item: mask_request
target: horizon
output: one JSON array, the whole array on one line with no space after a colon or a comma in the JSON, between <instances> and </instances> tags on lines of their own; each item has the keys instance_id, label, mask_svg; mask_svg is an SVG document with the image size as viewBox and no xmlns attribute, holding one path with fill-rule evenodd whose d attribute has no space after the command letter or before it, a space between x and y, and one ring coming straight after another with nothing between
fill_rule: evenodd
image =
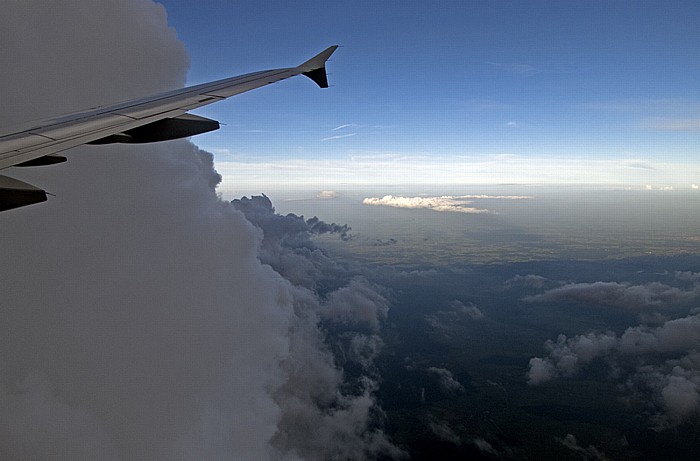
<instances>
[{"instance_id":1,"label":"horizon","mask_svg":"<svg viewBox=\"0 0 700 461\"><path fill-rule=\"evenodd\" d=\"M65 152L69 161L49 167L12 168L12 175L51 192L48 202L2 212L0 323L0 459L256 460L617 459L696 460L699 449L700 399L700 82L700 2L515 1L371 2L286 4L275 2L110 0L6 2L0 7L1 61L15 64L2 73L0 125L147 95L246 72L297 65L332 43L343 44L328 65L331 88L321 90L301 76L208 106L196 113L222 122L221 130L188 139L141 145L80 146Z\"/></svg>"},{"instance_id":2,"label":"horizon","mask_svg":"<svg viewBox=\"0 0 700 461\"><path fill-rule=\"evenodd\" d=\"M267 3L231 6L226 2L211 0L195 7L186 2L164 0L169 20L193 56L187 82L195 83L227 75L233 68L248 71L295 65L330 44L342 45L328 64L331 88L320 92L306 81L289 82L201 111L227 124L219 132L197 138L198 145L215 154L217 166L227 182L268 185L316 181L319 176L335 184L340 182L439 183L527 183L689 187L700 182L700 169L697 164L700 98L700 85L690 76L700 73L696 45L700 39L694 20L700 16L697 2L676 2L672 8L656 2L623 2L613 5L598 1L561 4L550 2L445 2L428 6L416 1L404 2L398 10L389 2L355 2L330 8L316 1L281 10ZM238 44L229 57L211 45L211 41ZM298 28L314 17L313 34ZM197 33L201 20L210 25L206 37Z\"/></svg>"}]
</instances>

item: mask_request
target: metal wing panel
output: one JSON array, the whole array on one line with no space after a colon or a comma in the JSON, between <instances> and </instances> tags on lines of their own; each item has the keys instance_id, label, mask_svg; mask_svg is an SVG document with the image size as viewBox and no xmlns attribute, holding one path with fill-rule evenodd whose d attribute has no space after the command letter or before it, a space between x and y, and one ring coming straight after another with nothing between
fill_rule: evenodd
<instances>
[{"instance_id":1,"label":"metal wing panel","mask_svg":"<svg viewBox=\"0 0 700 461\"><path fill-rule=\"evenodd\" d=\"M82 123L76 123L71 127L62 127L66 133L74 132L74 134L55 140L43 138L46 142L38 144L27 145L14 150L0 153L0 169L5 168L75 147L118 133L166 118L180 116L188 110L188 108L173 110L137 120L121 117L122 123L117 125L110 125L87 132L78 131ZM0 147L4 146L0 140Z\"/></svg>"},{"instance_id":2,"label":"metal wing panel","mask_svg":"<svg viewBox=\"0 0 700 461\"><path fill-rule=\"evenodd\" d=\"M55 153L163 119L181 115L190 110L297 75L308 73L311 68L322 69L330 54L337 48L333 45L310 60L295 68L286 68L252 73L170 91L153 96L41 121L31 123L0 137L0 170L5 168L50 154Z\"/></svg>"}]
</instances>

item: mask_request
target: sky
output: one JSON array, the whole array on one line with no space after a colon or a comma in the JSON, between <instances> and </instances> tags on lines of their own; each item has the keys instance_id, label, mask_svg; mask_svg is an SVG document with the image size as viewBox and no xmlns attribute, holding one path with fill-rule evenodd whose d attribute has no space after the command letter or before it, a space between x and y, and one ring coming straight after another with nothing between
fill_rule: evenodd
<instances>
[{"instance_id":1,"label":"sky","mask_svg":"<svg viewBox=\"0 0 700 461\"><path fill-rule=\"evenodd\" d=\"M344 3L154 2L150 0L0 1L0 62L16 63L0 74L0 127L255 70L297 65L332 43L343 45L328 64L332 88L321 90L299 77L209 106L198 112L226 123L220 131L195 138L142 146L83 146L66 152L69 162L47 168L11 169L11 175L52 192L48 202L3 213L0 277L0 459L240 459L245 460L406 459L416 434L431 460L434 447L505 457L524 447L547 451L554 445L574 459L679 445L694 460L700 395L697 235L697 134L698 3L657 3L461 2L436 6L416 3ZM228 202L220 198L285 189L291 198L298 187L315 199L274 202L261 194ZM542 185L592 185L595 191L563 194ZM594 424L569 416L588 397ZM429 195L399 195L420 189ZM672 185L684 193L659 190Z\"/></svg>"},{"instance_id":2,"label":"sky","mask_svg":"<svg viewBox=\"0 0 700 461\"><path fill-rule=\"evenodd\" d=\"M700 71L698 18L700 6L694 1L660 2L447 1L439 2L298 2L292 6L280 2L164 1L169 21L190 52L189 84L249 71L296 65L332 43L342 45L328 64L332 89L320 91L304 79L294 79L199 111L226 124L220 131L197 138L197 144L216 155L217 167L224 177L222 191L246 191L257 186L289 185L446 184L594 184L619 187L688 187L700 181L700 170L696 164L700 127L700 85L695 77Z\"/></svg>"}]
</instances>

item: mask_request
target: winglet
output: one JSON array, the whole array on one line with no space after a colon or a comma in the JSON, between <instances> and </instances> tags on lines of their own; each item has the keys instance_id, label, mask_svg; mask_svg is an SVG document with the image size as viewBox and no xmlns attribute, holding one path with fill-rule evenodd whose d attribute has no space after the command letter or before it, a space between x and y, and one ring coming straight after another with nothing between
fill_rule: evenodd
<instances>
[{"instance_id":1,"label":"winglet","mask_svg":"<svg viewBox=\"0 0 700 461\"><path fill-rule=\"evenodd\" d=\"M335 45L329 47L320 53L297 67L297 69L303 71L301 73L315 82L320 88L328 88L327 74L326 73L325 64L328 59L339 46Z\"/></svg>"}]
</instances>

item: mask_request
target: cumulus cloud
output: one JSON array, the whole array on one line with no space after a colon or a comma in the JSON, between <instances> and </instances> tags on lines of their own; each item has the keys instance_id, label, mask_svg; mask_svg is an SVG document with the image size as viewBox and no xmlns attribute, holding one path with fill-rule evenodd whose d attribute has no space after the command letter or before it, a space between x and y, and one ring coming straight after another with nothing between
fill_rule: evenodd
<instances>
[{"instance_id":1,"label":"cumulus cloud","mask_svg":"<svg viewBox=\"0 0 700 461\"><path fill-rule=\"evenodd\" d=\"M650 184L646 184L645 186L645 190L649 190L650 191L654 190L663 191L673 191L675 187L671 186L655 186Z\"/></svg>"},{"instance_id":2,"label":"cumulus cloud","mask_svg":"<svg viewBox=\"0 0 700 461\"><path fill-rule=\"evenodd\" d=\"M550 352L548 359L534 358L530 360L530 370L528 374L528 384L539 384L558 376L573 376L581 366L590 362L595 358L608 352L617 346L617 338L613 332L600 334L590 333L586 335L580 335L570 339L560 334L556 341L548 340L544 345Z\"/></svg>"},{"instance_id":3,"label":"cumulus cloud","mask_svg":"<svg viewBox=\"0 0 700 461\"><path fill-rule=\"evenodd\" d=\"M466 315L473 320L480 320L484 318L484 314L482 312L479 308L470 302L467 306L462 302L458 300L454 300L451 304L451 307L457 311Z\"/></svg>"},{"instance_id":4,"label":"cumulus cloud","mask_svg":"<svg viewBox=\"0 0 700 461\"><path fill-rule=\"evenodd\" d=\"M640 354L658 352L681 352L696 349L700 343L700 315L696 315L670 320L666 322L661 326L654 328L649 328L645 326L629 327L620 338L620 348L622 352L630 354Z\"/></svg>"},{"instance_id":5,"label":"cumulus cloud","mask_svg":"<svg viewBox=\"0 0 700 461\"><path fill-rule=\"evenodd\" d=\"M16 176L56 193L49 202L3 214L4 252L0 275L3 281L3 321L0 326L0 459L305 459L402 457L381 431L374 394L373 358L381 346L365 325L378 325L371 315L384 312L388 304L371 286L351 277L309 242L312 235L328 232L344 235L348 228L296 216L278 217L264 199L238 207L218 199L215 189L220 180L211 156L185 140L146 146L88 146L68 151L69 163L55 167L17 171ZM4 4L0 27L3 33L2 61L18 63L0 75L3 105L0 126L141 96L183 85L189 60L161 5L148 0L55 2L38 9L30 1ZM339 340L326 334L322 323L341 317ZM341 360L357 361L361 371L352 376L344 372ZM349 321L357 299L362 328ZM335 276L334 285L321 293L318 287Z\"/></svg>"},{"instance_id":6,"label":"cumulus cloud","mask_svg":"<svg viewBox=\"0 0 700 461\"><path fill-rule=\"evenodd\" d=\"M346 324L354 324L359 327L365 327L376 334L379 330L381 322L386 318L389 308L387 300L376 291L378 290L363 278L354 278L347 287L340 288L329 295L326 301L326 308L321 312L322 318Z\"/></svg>"},{"instance_id":7,"label":"cumulus cloud","mask_svg":"<svg viewBox=\"0 0 700 461\"><path fill-rule=\"evenodd\" d=\"M518 200L532 198L528 196L507 196L475 195L453 196L427 196L407 197L388 195L380 198L376 197L364 198L362 204L378 206L387 206L399 208L418 209L429 209L435 211L467 213L489 213L489 210L470 206L474 203L473 199L497 199Z\"/></svg>"},{"instance_id":8,"label":"cumulus cloud","mask_svg":"<svg viewBox=\"0 0 700 461\"><path fill-rule=\"evenodd\" d=\"M558 372L551 360L545 359L538 357L532 357L529 362L529 370L527 374L528 380L528 384L534 385L538 385L548 381L558 376Z\"/></svg>"},{"instance_id":9,"label":"cumulus cloud","mask_svg":"<svg viewBox=\"0 0 700 461\"><path fill-rule=\"evenodd\" d=\"M512 288L518 286L523 286L537 288L543 288L547 280L545 277L540 276L532 274L524 275L525 276L519 274L505 281L504 283L507 288Z\"/></svg>"},{"instance_id":10,"label":"cumulus cloud","mask_svg":"<svg viewBox=\"0 0 700 461\"><path fill-rule=\"evenodd\" d=\"M556 438L556 440L569 449L573 451L577 452L581 455L583 459L604 460L608 458L598 449L595 446L591 445L585 448L579 445L576 437L572 434L568 434L563 438Z\"/></svg>"},{"instance_id":11,"label":"cumulus cloud","mask_svg":"<svg viewBox=\"0 0 700 461\"><path fill-rule=\"evenodd\" d=\"M316 218L307 219L291 214L284 216L276 214L270 200L265 195L233 200L232 205L244 213L248 220L261 230L263 235L259 258L293 284L290 294L296 316L290 331L290 356L281 363L289 378L274 395L282 410L282 418L272 444L285 453L295 453L305 459L365 459L380 455L402 458L404 453L392 445L379 429L370 430L368 424L381 412L372 395L377 386L375 369L373 363L382 346L379 329L388 312L389 304L376 287L347 268L336 263L315 246L311 238L322 233L335 233L342 237L349 229L345 226L324 223ZM345 364L360 365L360 375L347 376L342 369ZM346 285L330 291L322 290L321 285L348 281ZM342 392L353 387L355 392Z\"/></svg>"},{"instance_id":12,"label":"cumulus cloud","mask_svg":"<svg viewBox=\"0 0 700 461\"><path fill-rule=\"evenodd\" d=\"M456 445L460 445L461 441L459 435L454 432L450 427L447 421L439 421L430 420L429 423L429 427L431 430L439 439L452 443Z\"/></svg>"},{"instance_id":13,"label":"cumulus cloud","mask_svg":"<svg viewBox=\"0 0 700 461\"><path fill-rule=\"evenodd\" d=\"M436 311L435 313L424 316L425 321L433 328L447 334L452 330L455 322L463 322L466 318L470 321L480 321L485 318L484 314L477 306L472 303L466 304L459 300L454 300L449 304L449 308ZM418 276L423 277L435 274L430 273L422 274L408 273L403 276Z\"/></svg>"},{"instance_id":14,"label":"cumulus cloud","mask_svg":"<svg viewBox=\"0 0 700 461\"><path fill-rule=\"evenodd\" d=\"M452 372L444 368L433 367L429 367L427 371L438 376L442 390L447 393L453 393L462 392L464 389L463 385L456 380L453 375Z\"/></svg>"},{"instance_id":15,"label":"cumulus cloud","mask_svg":"<svg viewBox=\"0 0 700 461\"><path fill-rule=\"evenodd\" d=\"M442 211L466 213L487 213L489 210L472 207L473 201L450 196L434 197L403 197L388 195L381 198L375 198L371 197L363 199L362 204L380 206L387 206L399 208L420 209L429 209L435 211Z\"/></svg>"},{"instance_id":16,"label":"cumulus cloud","mask_svg":"<svg viewBox=\"0 0 700 461\"><path fill-rule=\"evenodd\" d=\"M545 358L535 357L530 360L527 376L529 385L538 385L558 377L570 377L575 375L587 364L600 357L608 357L616 374L621 374L631 391L649 393L659 412L654 418L656 426L663 427L683 422L700 411L700 354L697 350L700 340L700 313L685 317L666 321L663 325L652 328L643 325L627 328L620 337L613 332L590 333L569 338L562 334L554 341L548 340L544 345L550 352Z\"/></svg>"},{"instance_id":17,"label":"cumulus cloud","mask_svg":"<svg viewBox=\"0 0 700 461\"><path fill-rule=\"evenodd\" d=\"M525 297L524 301L537 302L546 302L568 300L593 305L597 305L636 310L652 307L661 307L680 302L687 302L697 297L697 293L693 291L686 291L657 282L640 285L633 285L628 282L601 282L590 283L571 283L545 292L541 294Z\"/></svg>"},{"instance_id":18,"label":"cumulus cloud","mask_svg":"<svg viewBox=\"0 0 700 461\"><path fill-rule=\"evenodd\" d=\"M325 199L331 199L339 197L340 195L338 192L330 190L322 190L324 191L320 191L317 195L316 198Z\"/></svg>"},{"instance_id":19,"label":"cumulus cloud","mask_svg":"<svg viewBox=\"0 0 700 461\"><path fill-rule=\"evenodd\" d=\"M495 456L498 456L499 454L489 442L482 438L477 438L472 441L479 450L483 453Z\"/></svg>"},{"instance_id":20,"label":"cumulus cloud","mask_svg":"<svg viewBox=\"0 0 700 461\"><path fill-rule=\"evenodd\" d=\"M675 277L680 280L693 282L695 284L700 284L700 272L684 271L675 271Z\"/></svg>"}]
</instances>

